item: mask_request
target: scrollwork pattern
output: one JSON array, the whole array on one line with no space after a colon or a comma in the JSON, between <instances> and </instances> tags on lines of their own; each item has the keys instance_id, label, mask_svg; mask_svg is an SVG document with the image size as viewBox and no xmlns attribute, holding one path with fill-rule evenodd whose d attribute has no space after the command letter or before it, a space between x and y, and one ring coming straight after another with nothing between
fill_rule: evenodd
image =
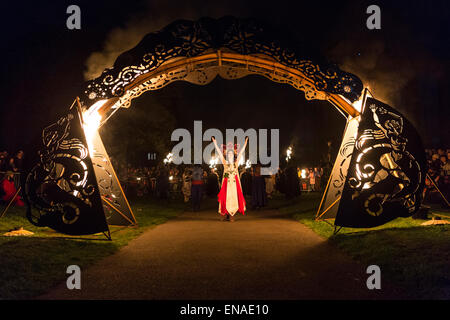
<instances>
[{"instance_id":1,"label":"scrollwork pattern","mask_svg":"<svg viewBox=\"0 0 450 320\"><path fill-rule=\"evenodd\" d=\"M82 141L82 131L77 111L74 107L68 115L61 118L55 123L43 129L42 136L43 147L39 152L39 162L31 169L26 178L25 185L25 196L29 205L27 212L28 220L38 226L48 226L66 234L87 234L105 231L106 224L99 224L97 219L90 220L90 217L100 217L104 213L98 210L99 197L95 177L92 176L93 171L86 143ZM73 128L80 125L79 131Z\"/></svg>"},{"instance_id":2,"label":"scrollwork pattern","mask_svg":"<svg viewBox=\"0 0 450 320\"><path fill-rule=\"evenodd\" d=\"M360 125L344 190L343 199L340 206L336 224L343 226L353 226L358 223L366 226L375 226L386 222L399 216L406 217L411 215L420 208L424 180L425 160L423 148L415 130L399 112L373 98L368 98Z\"/></svg>"},{"instance_id":3,"label":"scrollwork pattern","mask_svg":"<svg viewBox=\"0 0 450 320\"><path fill-rule=\"evenodd\" d=\"M363 87L361 80L354 75L341 70L335 65L327 63L315 63L312 58L306 57L291 43L285 43L279 40L276 33L260 22L250 19L240 19L232 17L224 17L219 19L203 18L197 21L178 20L169 25L160 31L146 35L136 47L120 55L112 68L107 69L97 78L87 82L81 98L86 105L90 105L98 100L124 96L126 87L138 77L144 74L155 70L163 64L171 59L179 57L193 57L212 49L224 49L244 55L257 54L267 56L284 65L302 71L314 84L314 89L328 93L340 94L352 101L358 100ZM314 99L321 94L311 94L311 89L307 93L307 98Z\"/></svg>"}]
</instances>

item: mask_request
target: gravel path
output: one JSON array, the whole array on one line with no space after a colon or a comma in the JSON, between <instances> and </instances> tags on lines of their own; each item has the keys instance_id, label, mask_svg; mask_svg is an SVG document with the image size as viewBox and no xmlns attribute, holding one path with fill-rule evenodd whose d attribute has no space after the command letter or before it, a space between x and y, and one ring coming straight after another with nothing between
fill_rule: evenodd
<instances>
[{"instance_id":1,"label":"gravel path","mask_svg":"<svg viewBox=\"0 0 450 320\"><path fill-rule=\"evenodd\" d=\"M365 267L353 261L305 226L273 210L251 211L245 216L238 216L235 222L221 222L217 213L211 210L196 212L185 212L177 218L147 231L117 253L100 261L95 265L82 272L82 290L68 290L64 282L38 299L227 299L380 299L399 298L398 294L390 288L388 283L382 282L382 290L367 290Z\"/></svg>"}]
</instances>

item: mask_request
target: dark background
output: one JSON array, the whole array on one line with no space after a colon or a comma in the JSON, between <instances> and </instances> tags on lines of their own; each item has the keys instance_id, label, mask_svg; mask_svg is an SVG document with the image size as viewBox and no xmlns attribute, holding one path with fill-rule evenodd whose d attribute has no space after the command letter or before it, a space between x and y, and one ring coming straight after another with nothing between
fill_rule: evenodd
<instances>
[{"instance_id":1,"label":"dark background","mask_svg":"<svg viewBox=\"0 0 450 320\"><path fill-rule=\"evenodd\" d=\"M21 148L29 150L38 143L42 128L62 116L78 94L83 82L98 75L106 67L110 67L120 53L133 47L146 33L158 30L176 19L196 19L203 16L220 17L226 15L258 18L291 35L306 47L312 48L347 71L356 73L377 97L398 109L415 125L427 147L448 147L450 138L448 127L450 34L449 30L450 6L448 1L290 1L167 1L86 1L10 2L2 4L4 10L0 20L3 38L1 51L2 71L2 97L0 103L0 149L5 149L12 153ZM159 91L150 92L136 100L129 110L120 110L101 130L106 145L118 144L124 149L131 139L140 142L144 150L161 152L170 145L170 131L179 127L193 129L193 120L203 120L203 128L280 128L281 150L293 143L295 155L307 162L315 161L326 151L326 142L331 139L337 149L345 123L343 117L328 103L320 101L306 101L303 93L285 85L273 83L263 78L253 76L233 81L217 79L205 87L181 82L173 84ZM66 9L72 3L81 7L81 30L67 30L66 25ZM367 30L366 25L366 9L372 3L381 7L381 30Z\"/></svg>"}]
</instances>

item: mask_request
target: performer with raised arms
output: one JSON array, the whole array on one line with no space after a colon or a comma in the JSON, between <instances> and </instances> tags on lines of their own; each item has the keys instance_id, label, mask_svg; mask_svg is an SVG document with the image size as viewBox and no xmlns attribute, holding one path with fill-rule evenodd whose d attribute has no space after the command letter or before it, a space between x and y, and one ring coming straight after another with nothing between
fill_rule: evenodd
<instances>
[{"instance_id":1,"label":"performer with raised arms","mask_svg":"<svg viewBox=\"0 0 450 320\"><path fill-rule=\"evenodd\" d=\"M224 168L221 190L218 195L219 208L218 212L223 216L223 221L234 221L233 216L238 212L245 214L246 204L241 185L238 170L239 162L246 148L248 137L246 138L245 143L237 156L237 146L232 144L231 142L226 145L228 146L223 146L224 152L220 150L214 137L211 137ZM223 157L225 152L226 158Z\"/></svg>"}]
</instances>

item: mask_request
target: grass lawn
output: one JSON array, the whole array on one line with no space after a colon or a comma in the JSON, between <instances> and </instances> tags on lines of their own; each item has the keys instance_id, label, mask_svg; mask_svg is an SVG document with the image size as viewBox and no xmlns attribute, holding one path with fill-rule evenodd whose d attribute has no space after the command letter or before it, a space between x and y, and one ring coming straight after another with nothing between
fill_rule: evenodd
<instances>
[{"instance_id":1,"label":"grass lawn","mask_svg":"<svg viewBox=\"0 0 450 320\"><path fill-rule=\"evenodd\" d=\"M29 223L25 216L25 208L11 207L4 217L0 219L0 299L23 299L32 298L47 291L52 287L67 278L66 269L68 265L75 264L83 268L94 263L98 260L114 253L120 248L149 228L165 222L169 219L176 216L184 210L184 204L178 201L174 201L170 203L155 201L132 201L132 208L138 222L139 227L110 227L112 241L107 240L103 234L84 236L66 236L55 232L48 228L38 228ZM36 234L29 237L9 237L3 236L4 233L19 226ZM5 207L0 206L1 213Z\"/></svg>"},{"instance_id":2,"label":"grass lawn","mask_svg":"<svg viewBox=\"0 0 450 320\"><path fill-rule=\"evenodd\" d=\"M406 289L412 299L450 299L450 225L420 226L426 220L415 220L411 218L399 218L379 227L368 229L357 229L343 228L337 235L333 235L334 228L325 222L314 220L320 198L320 194L304 194L300 197L287 202L280 199L273 199L271 206L276 207L282 212L291 215L297 220L304 224L323 237L327 238L332 244L363 264L367 266L373 264L380 266L383 281L390 281Z\"/></svg>"}]
</instances>

